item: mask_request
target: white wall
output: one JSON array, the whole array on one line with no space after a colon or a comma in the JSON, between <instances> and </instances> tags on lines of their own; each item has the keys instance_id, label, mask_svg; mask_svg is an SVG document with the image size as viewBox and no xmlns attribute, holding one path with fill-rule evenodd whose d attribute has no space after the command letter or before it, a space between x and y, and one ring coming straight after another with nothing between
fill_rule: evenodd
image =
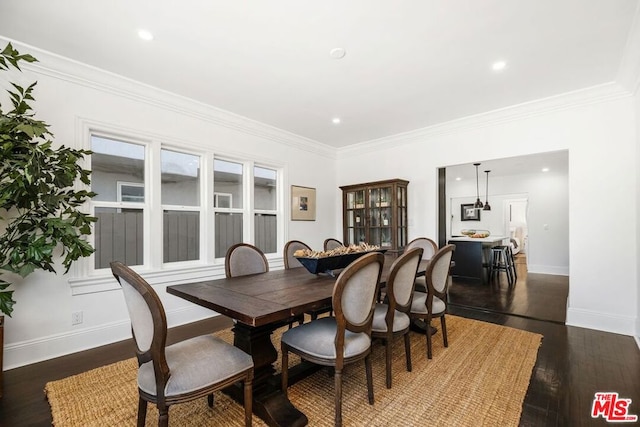
<instances>
[{"instance_id":1,"label":"white wall","mask_svg":"<svg viewBox=\"0 0 640 427\"><path fill-rule=\"evenodd\" d=\"M475 203L476 195L476 182L448 180L446 190L448 200L454 200L453 209L447 217L452 217L452 233L459 233L462 228L487 229L494 235L510 235L504 228L505 220L503 205L504 199L527 197L528 201L527 224L528 229L527 250L528 271L536 273L569 275L569 218L568 175L564 172L550 171L546 173L516 175L512 176L495 176L490 179L489 201L492 207L491 211L481 211L480 221L460 221L460 203Z\"/></svg>"},{"instance_id":2,"label":"white wall","mask_svg":"<svg viewBox=\"0 0 640 427\"><path fill-rule=\"evenodd\" d=\"M638 225L636 231L636 244L637 256L635 261L636 269L637 308L636 325L636 341L640 349L640 254L640 225ZM635 104L636 136L636 159L637 165L640 165L640 81L638 81L635 88L636 91L634 96ZM636 167L636 191L640 190L640 167ZM640 214L640 196L636 201L636 211Z\"/></svg>"},{"instance_id":3,"label":"white wall","mask_svg":"<svg viewBox=\"0 0 640 427\"><path fill-rule=\"evenodd\" d=\"M612 85L559 98L527 104L458 121L341 150L338 161L338 185L344 185L376 179L396 177L409 180L409 237L437 236L437 169L444 166L471 163L479 159L497 159L548 151L569 150L569 252L570 284L567 324L634 335L638 316L638 254L637 235L638 163L635 116L632 96ZM550 222L549 217L539 223ZM540 226L534 222L531 228Z\"/></svg>"},{"instance_id":4,"label":"white wall","mask_svg":"<svg viewBox=\"0 0 640 427\"><path fill-rule=\"evenodd\" d=\"M314 145L296 136L119 78L13 43L21 53L31 53L41 61L37 65L23 67L24 73L15 75L22 84L37 80L34 108L38 118L50 123L56 143L79 148L83 147L85 135L82 131L82 123L93 122L100 123L124 135L148 135L175 145L196 148L206 146L223 155L257 160L269 164L281 165L285 168L284 203L287 220L289 215L290 184L317 188L317 221L284 221L287 229L285 239L300 239L317 248L321 247L323 240L335 231L335 212L340 209L339 200L335 198L335 151ZM69 281L75 279L78 269L62 276L63 267L58 275L37 272L22 280L15 277L14 296L16 302L13 318L6 318L4 368L8 369L130 337L130 326L120 289L96 293L84 293L71 287ZM209 316L213 313L165 293L165 285L188 281L193 273L176 272L170 279L150 271L148 277L164 302L170 326ZM84 320L81 325L71 326L71 312L82 311ZM207 273L224 277L224 267L221 263ZM278 256L270 259L272 268L280 268L283 260ZM113 277L104 276L104 282L114 281Z\"/></svg>"}]
</instances>

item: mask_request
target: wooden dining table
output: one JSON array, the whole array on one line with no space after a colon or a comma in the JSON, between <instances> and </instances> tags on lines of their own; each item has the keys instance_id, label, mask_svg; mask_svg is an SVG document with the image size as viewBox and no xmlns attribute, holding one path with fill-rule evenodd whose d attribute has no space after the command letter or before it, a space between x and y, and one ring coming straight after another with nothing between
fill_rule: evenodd
<instances>
[{"instance_id":1,"label":"wooden dining table","mask_svg":"<svg viewBox=\"0 0 640 427\"><path fill-rule=\"evenodd\" d=\"M253 399L253 412L271 426L302 426L308 423L307 417L292 404L281 390L280 377L274 366L279 355L270 338L273 331L295 320L305 313L331 305L333 288L339 271L333 276L329 274L311 274L304 267L286 270L276 270L258 274L167 286L167 293L177 296L236 320L233 330L234 336L234 345L252 356L254 364ZM318 365L303 362L290 368L289 383L293 384L318 369ZM385 285L394 258L386 255L379 286ZM224 390L239 403L243 398L242 387L236 385ZM418 275L424 274L429 261L423 260L418 269Z\"/></svg>"}]
</instances>

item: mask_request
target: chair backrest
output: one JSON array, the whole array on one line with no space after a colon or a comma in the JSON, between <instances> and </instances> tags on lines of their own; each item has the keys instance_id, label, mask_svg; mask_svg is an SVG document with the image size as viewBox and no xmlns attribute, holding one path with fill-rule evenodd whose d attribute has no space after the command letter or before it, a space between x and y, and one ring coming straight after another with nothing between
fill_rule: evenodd
<instances>
[{"instance_id":1,"label":"chair backrest","mask_svg":"<svg viewBox=\"0 0 640 427\"><path fill-rule=\"evenodd\" d=\"M394 310L409 313L411 308L412 299L415 286L415 280L417 272L422 256L423 249L419 247L415 247L406 251L399 257L392 264L386 286L389 309L387 315L388 320L393 321Z\"/></svg>"},{"instance_id":2,"label":"chair backrest","mask_svg":"<svg viewBox=\"0 0 640 427\"><path fill-rule=\"evenodd\" d=\"M167 335L167 324L166 315L160 299L155 291L143 278L130 268L117 261L110 264L112 273L122 288L130 318L133 336L137 348L136 353L139 365L152 361L156 378L156 384L166 384L169 378L170 372L166 359L165 350ZM162 393L165 387L158 387L157 393Z\"/></svg>"},{"instance_id":3,"label":"chair backrest","mask_svg":"<svg viewBox=\"0 0 640 427\"><path fill-rule=\"evenodd\" d=\"M429 293L442 299L446 298L447 287L449 283L449 276L452 256L456 245L449 244L438 250L431 260L425 274L428 294Z\"/></svg>"},{"instance_id":4,"label":"chair backrest","mask_svg":"<svg viewBox=\"0 0 640 427\"><path fill-rule=\"evenodd\" d=\"M294 257L294 253L298 250L302 249L306 249L310 250L311 248L303 242L296 240L291 240L285 244L283 257L285 269L289 269L293 268L302 267L302 264Z\"/></svg>"},{"instance_id":5,"label":"chair backrest","mask_svg":"<svg viewBox=\"0 0 640 427\"><path fill-rule=\"evenodd\" d=\"M431 259L438 250L438 246L436 242L431 239L424 237L420 237L415 239L408 243L405 249L411 249L417 247L422 247L423 251L422 259Z\"/></svg>"},{"instance_id":6,"label":"chair backrest","mask_svg":"<svg viewBox=\"0 0 640 427\"><path fill-rule=\"evenodd\" d=\"M325 251L335 249L335 248L344 246L342 242L336 239L332 238L328 238L324 240L323 246Z\"/></svg>"},{"instance_id":7,"label":"chair backrest","mask_svg":"<svg viewBox=\"0 0 640 427\"><path fill-rule=\"evenodd\" d=\"M269 272L269 267L268 262L263 252L258 248L252 245L244 243L232 245L228 250L225 257L225 272L227 278Z\"/></svg>"},{"instance_id":8,"label":"chair backrest","mask_svg":"<svg viewBox=\"0 0 640 427\"><path fill-rule=\"evenodd\" d=\"M335 318L338 326L338 334L336 341L336 347L340 338L344 344L344 329L354 332L365 332L370 335L375 303L384 259L384 255L380 253L371 253L362 256L351 263L341 272L334 286L332 299Z\"/></svg>"}]
</instances>

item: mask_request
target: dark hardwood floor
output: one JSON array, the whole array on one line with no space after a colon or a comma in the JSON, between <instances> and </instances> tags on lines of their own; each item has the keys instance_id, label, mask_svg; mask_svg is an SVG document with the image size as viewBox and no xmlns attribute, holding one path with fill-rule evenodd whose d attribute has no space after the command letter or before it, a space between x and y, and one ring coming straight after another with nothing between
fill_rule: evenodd
<instances>
[{"instance_id":1,"label":"dark hardwood floor","mask_svg":"<svg viewBox=\"0 0 640 427\"><path fill-rule=\"evenodd\" d=\"M449 294L449 300L450 304L460 307L479 309L490 312L508 314L540 320L550 321L564 324L566 317L566 307L569 285L569 278L565 276L528 273L524 254L517 254L515 263L518 279L512 287L508 285L506 273L502 272L487 285L483 285L478 281L454 278Z\"/></svg>"},{"instance_id":2,"label":"dark hardwood floor","mask_svg":"<svg viewBox=\"0 0 640 427\"><path fill-rule=\"evenodd\" d=\"M544 336L524 404L520 426L603 426L609 424L601 418L592 419L590 415L594 394L601 391L615 391L622 398L632 399L629 413L640 415L640 351L632 337L568 326L564 325L568 280L557 276L527 275L526 268L521 265L517 284L510 290L502 277L501 285L481 286L477 283L455 282L451 290L450 314L457 315L539 333ZM48 403L43 391L45 383L134 356L133 343L129 340L4 372L4 396L0 401L0 426L49 426L52 422ZM230 326L229 319L219 317L170 330L169 341L173 342Z\"/></svg>"}]
</instances>

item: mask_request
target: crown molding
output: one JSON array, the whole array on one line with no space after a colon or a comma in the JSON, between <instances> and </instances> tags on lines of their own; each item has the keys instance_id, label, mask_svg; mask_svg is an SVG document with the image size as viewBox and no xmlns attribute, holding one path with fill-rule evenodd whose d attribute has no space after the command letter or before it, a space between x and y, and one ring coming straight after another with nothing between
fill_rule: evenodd
<instances>
[{"instance_id":1,"label":"crown molding","mask_svg":"<svg viewBox=\"0 0 640 427\"><path fill-rule=\"evenodd\" d=\"M355 154L371 153L371 151L387 149L391 146L395 147L420 141L424 142L434 137L467 131L519 120L543 115L553 112L560 111L582 106L599 103L630 96L630 92L615 82L611 82L558 95L515 105L478 114L387 137L362 142L338 149L338 159Z\"/></svg>"},{"instance_id":2,"label":"crown molding","mask_svg":"<svg viewBox=\"0 0 640 427\"><path fill-rule=\"evenodd\" d=\"M29 53L37 58L38 62L22 65L21 68L29 71L125 98L140 102L240 132L258 137L335 160L336 156L336 148L230 112L153 86L142 83L96 67L14 40L0 36L0 40L4 43L10 42L22 53Z\"/></svg>"}]
</instances>

